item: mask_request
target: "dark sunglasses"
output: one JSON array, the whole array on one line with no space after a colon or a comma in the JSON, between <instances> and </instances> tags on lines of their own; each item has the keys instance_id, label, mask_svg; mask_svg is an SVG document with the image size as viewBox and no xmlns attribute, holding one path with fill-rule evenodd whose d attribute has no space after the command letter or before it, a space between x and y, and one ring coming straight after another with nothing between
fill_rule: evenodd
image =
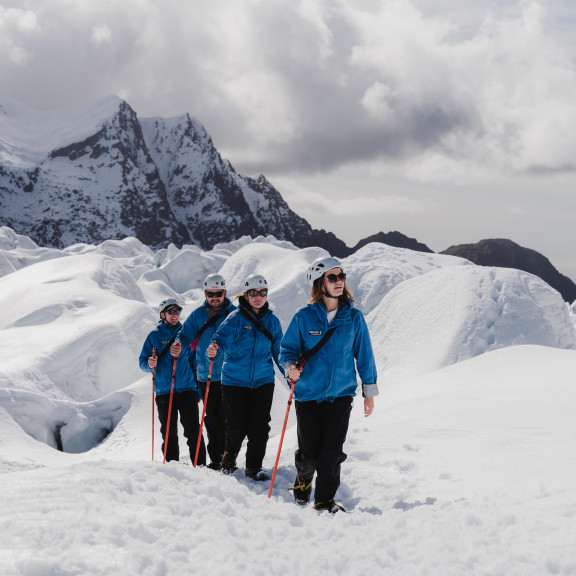
<instances>
[{"instance_id":1,"label":"dark sunglasses","mask_svg":"<svg viewBox=\"0 0 576 576\"><path fill-rule=\"evenodd\" d=\"M265 297L267 296L268 290L269 289L265 289L257 290L255 289L251 289L247 291L247 294L252 297L260 296Z\"/></svg>"},{"instance_id":2,"label":"dark sunglasses","mask_svg":"<svg viewBox=\"0 0 576 576\"><path fill-rule=\"evenodd\" d=\"M324 277L332 284L336 283L338 281L342 281L343 283L346 279L346 273L342 272L343 273L325 275Z\"/></svg>"},{"instance_id":3,"label":"dark sunglasses","mask_svg":"<svg viewBox=\"0 0 576 576\"><path fill-rule=\"evenodd\" d=\"M224 292L225 291L219 290L221 291L205 291L206 297L209 298L220 298L223 296Z\"/></svg>"},{"instance_id":4,"label":"dark sunglasses","mask_svg":"<svg viewBox=\"0 0 576 576\"><path fill-rule=\"evenodd\" d=\"M180 315L181 311L180 309L170 309L165 312L171 315Z\"/></svg>"}]
</instances>

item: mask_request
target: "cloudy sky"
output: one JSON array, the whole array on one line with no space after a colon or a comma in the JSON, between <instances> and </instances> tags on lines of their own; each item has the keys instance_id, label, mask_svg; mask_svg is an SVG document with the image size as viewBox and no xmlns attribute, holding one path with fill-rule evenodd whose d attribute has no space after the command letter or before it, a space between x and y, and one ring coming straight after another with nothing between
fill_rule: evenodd
<instances>
[{"instance_id":1,"label":"cloudy sky","mask_svg":"<svg viewBox=\"0 0 576 576\"><path fill-rule=\"evenodd\" d=\"M476 242L483 238L504 237L545 254L560 271L576 280L576 27L576 1L565 0L168 0L0 0L0 94L39 108L76 108L113 93L125 99L140 116L172 116L186 112L203 122L221 153L244 175L265 174L295 210L314 225L334 232L351 245L369 234L397 230L439 251L455 244Z\"/></svg>"}]
</instances>

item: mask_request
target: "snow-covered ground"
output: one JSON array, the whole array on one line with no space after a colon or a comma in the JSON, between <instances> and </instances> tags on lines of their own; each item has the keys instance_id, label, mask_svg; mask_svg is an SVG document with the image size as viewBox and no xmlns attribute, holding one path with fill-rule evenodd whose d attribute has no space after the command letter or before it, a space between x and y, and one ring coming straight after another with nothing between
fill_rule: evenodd
<instances>
[{"instance_id":1,"label":"snow-covered ground","mask_svg":"<svg viewBox=\"0 0 576 576\"><path fill-rule=\"evenodd\" d=\"M3 227L0 236L0 574L26 576L235 574L470 575L576 575L574 528L576 524L576 379L576 335L573 310L539 278L514 270L478 267L461 259L370 244L344 261L350 284L369 323L378 364L380 391L374 415L365 420L359 401L353 412L338 497L350 513L330 515L296 507L287 489L294 481L295 426L291 413L272 499L268 498L269 484L245 479L242 467L231 477L181 463L161 464L159 426L155 423L155 461L151 461L152 413L152 380L138 369L137 358L144 338L156 323L155 305L166 295L185 301L183 319L202 301L200 282L208 272L222 271L235 295L245 274L261 271L271 284L270 302L285 328L296 308L308 300L303 270L322 250L300 250L272 238L244 239L205 252L190 246L153 252L133 239L105 242L99 246L77 245L65 250L45 249ZM273 466L286 407L287 387L278 377L266 466Z\"/></svg>"}]
</instances>

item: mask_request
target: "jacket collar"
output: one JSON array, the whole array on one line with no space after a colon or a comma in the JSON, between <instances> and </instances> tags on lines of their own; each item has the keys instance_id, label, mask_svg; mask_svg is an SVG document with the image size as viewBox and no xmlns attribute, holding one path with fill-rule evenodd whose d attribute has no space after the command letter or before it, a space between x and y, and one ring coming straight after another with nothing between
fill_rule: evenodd
<instances>
[{"instance_id":1,"label":"jacket collar","mask_svg":"<svg viewBox=\"0 0 576 576\"><path fill-rule=\"evenodd\" d=\"M174 326L170 324L166 323L161 320L158 323L158 327L164 327L168 330L175 331L173 330L178 330L182 327L182 323L180 321L175 325Z\"/></svg>"},{"instance_id":2,"label":"jacket collar","mask_svg":"<svg viewBox=\"0 0 576 576\"><path fill-rule=\"evenodd\" d=\"M267 300L260 310L255 314L253 310L244 296L239 296L239 305L249 313L257 319L262 318L269 310L269 304Z\"/></svg>"},{"instance_id":3,"label":"jacket collar","mask_svg":"<svg viewBox=\"0 0 576 576\"><path fill-rule=\"evenodd\" d=\"M338 307L337 318L349 313L349 311L355 306L351 301L343 300L339 300ZM326 318L327 311L322 301L320 301L313 303L309 303L308 306L318 315L323 318Z\"/></svg>"}]
</instances>

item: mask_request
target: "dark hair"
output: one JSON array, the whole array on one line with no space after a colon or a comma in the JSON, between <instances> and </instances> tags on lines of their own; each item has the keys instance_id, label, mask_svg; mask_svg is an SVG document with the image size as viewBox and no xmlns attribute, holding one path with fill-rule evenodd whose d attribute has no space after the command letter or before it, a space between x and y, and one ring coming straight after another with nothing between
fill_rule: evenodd
<instances>
[{"instance_id":1,"label":"dark hair","mask_svg":"<svg viewBox=\"0 0 576 576\"><path fill-rule=\"evenodd\" d=\"M321 300L324 295L324 288L323 286L324 276L320 276L322 277L316 279L313 284L310 292L311 298L309 302L311 304L317 303ZM343 294L339 298L339 302L355 302L352 291L351 290L345 282Z\"/></svg>"}]
</instances>

